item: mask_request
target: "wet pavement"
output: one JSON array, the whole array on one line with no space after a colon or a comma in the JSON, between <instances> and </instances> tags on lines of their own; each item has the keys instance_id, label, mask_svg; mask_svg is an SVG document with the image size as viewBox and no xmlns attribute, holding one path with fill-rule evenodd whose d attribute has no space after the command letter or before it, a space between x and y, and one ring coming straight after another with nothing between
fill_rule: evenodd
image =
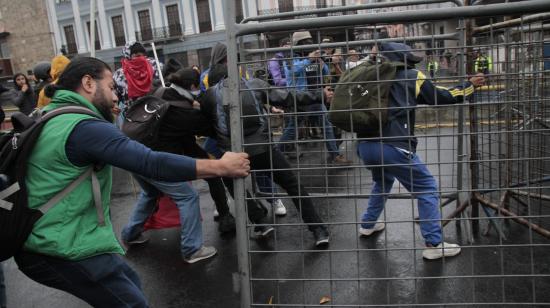
<instances>
[{"instance_id":1,"label":"wet pavement","mask_svg":"<svg viewBox=\"0 0 550 308\"><path fill-rule=\"evenodd\" d=\"M328 305L391 305L404 307L414 304L473 303L510 303L550 303L550 249L548 240L513 222L502 224L508 239L499 239L493 229L488 236L476 236L474 244L467 241L467 227L451 223L443 230L447 241L461 244L463 249L459 256L439 261L424 261L421 256L423 244L418 225L413 222L416 204L409 199L389 199L383 218L387 221L386 230L368 238L359 238L356 223L366 205L366 199L315 198L314 203L325 220L331 223L331 244L328 250L315 250L313 235L301 224L291 200L284 200L288 210L287 216L273 219L278 226L273 236L265 240L250 239L251 296L254 304L272 304L290 306L317 305L324 295L330 298ZM179 233L177 229L149 231L150 240L147 244L130 250L125 258L140 275L145 293L152 307L239 307L239 296L236 292L233 277L237 270L236 237L220 237L212 217L214 207L204 181L198 181L193 184L201 193L201 204L205 242L219 249L216 257L190 265L183 262L179 254ZM308 169L300 171L301 181L312 193L368 193L372 184L370 173L363 168L355 168L344 170L323 170L323 146L316 144L302 149L307 153L295 164ZM88 307L85 303L65 293L41 286L31 281L16 269L16 265L11 260L5 264L9 307ZM450 137L422 139L418 151L424 161L441 163L428 166L444 191L451 191L451 187L456 187L456 176L452 165L454 145ZM113 196L112 217L117 235L129 216L136 197L127 172L117 171ZM347 154L357 164L361 164L353 151L355 144L349 144ZM549 213L547 202L537 209L537 215ZM395 185L392 193L407 194L402 187ZM445 215L456 207L454 203L444 208ZM548 217L538 218L539 223L549 225ZM481 220L481 230L485 230L488 221ZM451 134L451 129L432 133ZM536 245L525 246L528 242Z\"/></svg>"}]
</instances>

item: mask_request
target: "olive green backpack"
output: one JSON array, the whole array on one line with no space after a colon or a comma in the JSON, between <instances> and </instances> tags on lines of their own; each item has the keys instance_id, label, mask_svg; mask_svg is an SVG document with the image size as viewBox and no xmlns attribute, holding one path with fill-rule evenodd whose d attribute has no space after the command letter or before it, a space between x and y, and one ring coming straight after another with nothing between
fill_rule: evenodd
<instances>
[{"instance_id":1,"label":"olive green backpack","mask_svg":"<svg viewBox=\"0 0 550 308\"><path fill-rule=\"evenodd\" d=\"M384 126L388 121L388 111L390 87L394 81L397 69L405 66L402 62L387 62L378 63L365 62L352 69L345 71L335 88L334 97L330 107L329 119L333 125L346 131L356 133L360 136L371 137L375 137L380 136L380 128Z\"/></svg>"}]
</instances>

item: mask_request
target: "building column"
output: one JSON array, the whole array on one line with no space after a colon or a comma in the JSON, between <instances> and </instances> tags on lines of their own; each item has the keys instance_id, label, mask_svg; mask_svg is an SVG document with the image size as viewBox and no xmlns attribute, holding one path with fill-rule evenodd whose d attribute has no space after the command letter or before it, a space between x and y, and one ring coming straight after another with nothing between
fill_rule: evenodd
<instances>
[{"instance_id":1,"label":"building column","mask_svg":"<svg viewBox=\"0 0 550 308\"><path fill-rule=\"evenodd\" d=\"M56 55L60 52L62 44L57 17L56 8L55 10L56 3L55 5L55 0L48 0L47 3L47 8L50 30L53 34L53 41L54 55Z\"/></svg>"},{"instance_id":2,"label":"building column","mask_svg":"<svg viewBox=\"0 0 550 308\"><path fill-rule=\"evenodd\" d=\"M124 0L124 12L126 24L127 34L128 32L127 42L134 41L136 40L134 21L132 10L132 8L130 0Z\"/></svg>"},{"instance_id":3,"label":"building column","mask_svg":"<svg viewBox=\"0 0 550 308\"><path fill-rule=\"evenodd\" d=\"M159 2L159 0L152 0L152 8L153 16L154 22L153 20L154 28L162 28L163 26L162 20L161 17L161 10Z\"/></svg>"},{"instance_id":4,"label":"building column","mask_svg":"<svg viewBox=\"0 0 550 308\"><path fill-rule=\"evenodd\" d=\"M110 36L110 32L108 27L106 15L105 13L104 2L103 0L97 0L97 7L99 23L99 27L102 35L102 49L108 49L112 48L112 46Z\"/></svg>"},{"instance_id":5,"label":"building column","mask_svg":"<svg viewBox=\"0 0 550 308\"><path fill-rule=\"evenodd\" d=\"M304 8L316 8L317 6L317 5L316 1L310 0L303 0L301 6L301 10L304 10Z\"/></svg>"},{"instance_id":6,"label":"building column","mask_svg":"<svg viewBox=\"0 0 550 308\"><path fill-rule=\"evenodd\" d=\"M76 38L78 50L76 51L79 53L85 53L87 50L84 35L83 28L80 16L80 10L79 6L78 1L71 1L72 8L75 25L74 29L76 34Z\"/></svg>"},{"instance_id":7,"label":"building column","mask_svg":"<svg viewBox=\"0 0 550 308\"><path fill-rule=\"evenodd\" d=\"M183 12L184 30L184 35L191 35L196 33L197 31L196 30L194 21L196 20L196 2L193 0L183 0L179 3L182 5Z\"/></svg>"},{"instance_id":8,"label":"building column","mask_svg":"<svg viewBox=\"0 0 550 308\"><path fill-rule=\"evenodd\" d=\"M222 0L213 0L210 2L214 5L210 7L211 15L212 16L214 16L214 30L224 30L225 28L223 12L224 12L224 6Z\"/></svg>"},{"instance_id":9,"label":"building column","mask_svg":"<svg viewBox=\"0 0 550 308\"><path fill-rule=\"evenodd\" d=\"M244 1L245 9L245 18L250 17L254 17L258 15L258 10L257 1L255 0L246 0Z\"/></svg>"}]
</instances>

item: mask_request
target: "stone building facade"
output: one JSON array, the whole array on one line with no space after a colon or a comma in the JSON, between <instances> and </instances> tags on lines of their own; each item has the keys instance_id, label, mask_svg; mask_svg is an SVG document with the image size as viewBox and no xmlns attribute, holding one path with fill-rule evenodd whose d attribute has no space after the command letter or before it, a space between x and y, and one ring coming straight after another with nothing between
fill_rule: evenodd
<instances>
[{"instance_id":1,"label":"stone building facade","mask_svg":"<svg viewBox=\"0 0 550 308\"><path fill-rule=\"evenodd\" d=\"M4 77L8 77L18 72L29 73L37 62L42 61L50 61L55 54L52 36L50 29L48 14L45 1L37 0L0 0L0 76Z\"/></svg>"}]
</instances>

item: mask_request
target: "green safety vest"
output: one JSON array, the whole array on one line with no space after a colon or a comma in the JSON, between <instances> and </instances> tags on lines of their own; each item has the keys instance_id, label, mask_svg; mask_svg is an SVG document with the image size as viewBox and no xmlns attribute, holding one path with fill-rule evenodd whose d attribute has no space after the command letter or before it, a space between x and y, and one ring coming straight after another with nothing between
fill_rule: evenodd
<instances>
[{"instance_id":1,"label":"green safety vest","mask_svg":"<svg viewBox=\"0 0 550 308\"><path fill-rule=\"evenodd\" d=\"M24 245L24 250L70 260L78 260L104 253L124 253L113 231L109 211L112 182L112 166L106 166L96 173L101 189L102 202L106 225L98 226L98 219L93 199L91 177L85 180L36 222L30 235ZM75 126L82 121L93 118L89 115L77 114L63 114L52 119L45 125L29 159L26 180L28 191L29 208L38 208L87 170L90 166L79 167L72 164L67 157L65 147L67 140ZM69 104L74 104L86 107L99 114L98 110L83 97L73 91L58 90L49 105L43 109L50 110Z\"/></svg>"}]
</instances>

